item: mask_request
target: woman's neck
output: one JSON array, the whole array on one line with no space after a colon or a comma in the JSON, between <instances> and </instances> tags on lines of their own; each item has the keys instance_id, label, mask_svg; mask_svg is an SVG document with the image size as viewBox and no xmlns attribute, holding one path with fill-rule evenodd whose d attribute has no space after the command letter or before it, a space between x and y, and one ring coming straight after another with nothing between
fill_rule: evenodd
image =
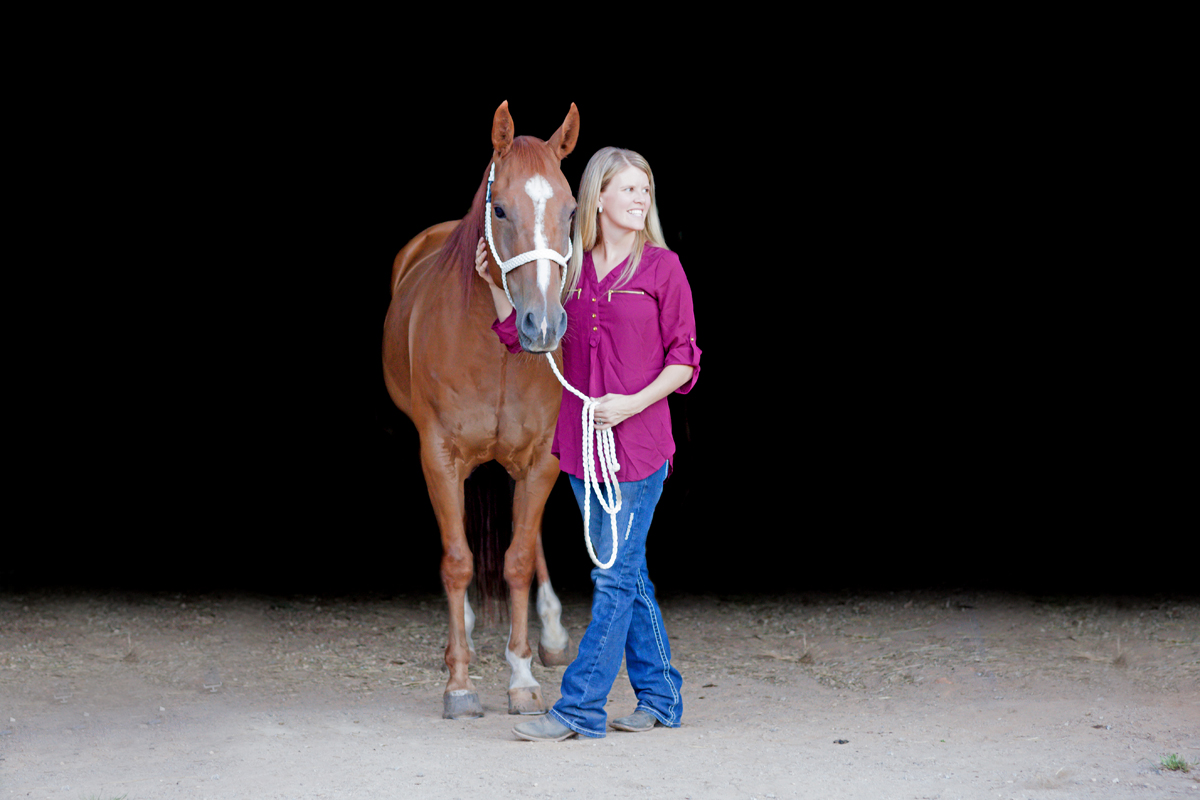
<instances>
[{"instance_id":1,"label":"woman's neck","mask_svg":"<svg viewBox=\"0 0 1200 800\"><path fill-rule=\"evenodd\" d=\"M628 231L619 236L611 237L603 229L603 223L601 235L592 251L593 260L596 270L598 279L603 280L605 276L626 259L632 251L636 242L636 231Z\"/></svg>"}]
</instances>

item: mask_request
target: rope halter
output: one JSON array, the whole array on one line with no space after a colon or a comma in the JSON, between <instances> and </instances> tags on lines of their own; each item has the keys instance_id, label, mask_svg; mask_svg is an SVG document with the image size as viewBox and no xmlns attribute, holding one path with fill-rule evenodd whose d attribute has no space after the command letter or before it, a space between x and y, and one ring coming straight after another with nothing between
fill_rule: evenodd
<instances>
[{"instance_id":1,"label":"rope halter","mask_svg":"<svg viewBox=\"0 0 1200 800\"><path fill-rule=\"evenodd\" d=\"M542 259L551 260L563 266L560 283L560 297L564 288L570 259L573 251L573 244L568 236L568 251L565 257L553 249L535 249L517 255L505 261L501 260L494 244L491 222L492 217L491 188L495 178L495 160L491 165L487 186L485 221L486 239L493 259L501 271L504 291L511 305L516 307L507 284L507 274L515 268L531 261Z\"/></svg>"}]
</instances>

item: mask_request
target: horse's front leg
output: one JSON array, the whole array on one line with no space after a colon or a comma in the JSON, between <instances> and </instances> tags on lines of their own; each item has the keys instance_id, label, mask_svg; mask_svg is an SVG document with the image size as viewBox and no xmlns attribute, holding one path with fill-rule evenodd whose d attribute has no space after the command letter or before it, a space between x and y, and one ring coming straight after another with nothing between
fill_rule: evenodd
<instances>
[{"instance_id":1,"label":"horse's front leg","mask_svg":"<svg viewBox=\"0 0 1200 800\"><path fill-rule=\"evenodd\" d=\"M505 558L505 577L509 587L511 628L506 657L512 669L508 694L510 714L542 714L548 710L540 688L531 671L532 651L529 643L528 616L530 586L538 554L541 525L545 504L557 477L557 459L549 458L550 465L534 463L524 477L518 479L515 486L513 514L513 538Z\"/></svg>"},{"instance_id":2,"label":"horse's front leg","mask_svg":"<svg viewBox=\"0 0 1200 800\"><path fill-rule=\"evenodd\" d=\"M544 666L567 666L574 658L573 643L568 632L561 623L561 604L551 585L542 542L542 535L540 528L536 544L536 573L538 581L537 602L537 610L541 623L541 632L538 649L539 659Z\"/></svg>"},{"instance_id":3,"label":"horse's front leg","mask_svg":"<svg viewBox=\"0 0 1200 800\"><path fill-rule=\"evenodd\" d=\"M483 716L482 706L469 675L471 649L467 618L469 611L465 593L473 575L473 558L465 536L464 521L463 476L459 467L447 453L440 436L422 436L421 456L427 487L441 533L443 549L441 576L449 607L449 636L444 659L450 674L444 693L444 718L453 719L471 718Z\"/></svg>"}]
</instances>

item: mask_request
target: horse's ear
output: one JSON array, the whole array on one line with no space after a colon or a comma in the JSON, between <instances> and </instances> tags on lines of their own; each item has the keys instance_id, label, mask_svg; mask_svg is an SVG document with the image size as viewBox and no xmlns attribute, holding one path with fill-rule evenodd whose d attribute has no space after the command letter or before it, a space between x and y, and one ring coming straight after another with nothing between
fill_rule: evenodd
<instances>
[{"instance_id":1,"label":"horse's ear","mask_svg":"<svg viewBox=\"0 0 1200 800\"><path fill-rule=\"evenodd\" d=\"M560 160L564 158L572 152L576 145L579 133L579 116L576 105L572 102L570 110L563 124L549 140L549 145L556 154Z\"/></svg>"},{"instance_id":2,"label":"horse's ear","mask_svg":"<svg viewBox=\"0 0 1200 800\"><path fill-rule=\"evenodd\" d=\"M507 99L497 109L494 116L491 136L494 149L499 156L503 157L511 146L513 139L513 121L509 112Z\"/></svg>"}]
</instances>

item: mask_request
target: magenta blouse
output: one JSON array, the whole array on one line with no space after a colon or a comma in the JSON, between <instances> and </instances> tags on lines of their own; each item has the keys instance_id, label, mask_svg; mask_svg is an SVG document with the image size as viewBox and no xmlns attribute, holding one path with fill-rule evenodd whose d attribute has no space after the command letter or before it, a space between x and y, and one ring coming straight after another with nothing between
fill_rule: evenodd
<instances>
[{"instance_id":1,"label":"magenta blouse","mask_svg":"<svg viewBox=\"0 0 1200 800\"><path fill-rule=\"evenodd\" d=\"M701 350L697 344L691 289L676 253L647 244L635 275L621 287L613 289L624 267L624 262L610 271L603 281L598 281L590 252L584 255L579 285L564 304L569 323L562 342L563 376L576 388L594 399L609 393L634 394L653 382L667 365L680 364L694 367L693 377L676 391L687 394L698 379ZM664 398L618 424L614 429L620 481L643 480L657 471L675 452L668 401ZM566 472L583 479L581 400L564 389L552 449ZM521 353L513 313L492 327L510 352Z\"/></svg>"}]
</instances>

